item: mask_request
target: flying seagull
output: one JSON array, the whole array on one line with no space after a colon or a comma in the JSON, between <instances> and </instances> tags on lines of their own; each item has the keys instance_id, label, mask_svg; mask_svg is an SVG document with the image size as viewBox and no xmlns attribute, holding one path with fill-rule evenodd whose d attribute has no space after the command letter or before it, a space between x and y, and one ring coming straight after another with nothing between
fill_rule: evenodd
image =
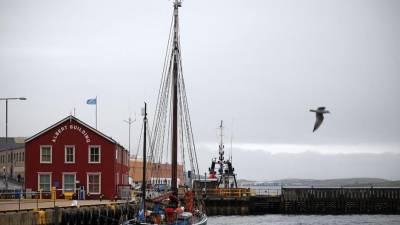
<instances>
[{"instance_id":1,"label":"flying seagull","mask_svg":"<svg viewBox=\"0 0 400 225\"><path fill-rule=\"evenodd\" d=\"M325 110L325 107L319 107L315 110L311 109L310 112L315 112L316 114L316 120L313 131L314 132L319 128L322 123L324 119L324 118L323 114L327 113L331 113L327 110Z\"/></svg>"}]
</instances>

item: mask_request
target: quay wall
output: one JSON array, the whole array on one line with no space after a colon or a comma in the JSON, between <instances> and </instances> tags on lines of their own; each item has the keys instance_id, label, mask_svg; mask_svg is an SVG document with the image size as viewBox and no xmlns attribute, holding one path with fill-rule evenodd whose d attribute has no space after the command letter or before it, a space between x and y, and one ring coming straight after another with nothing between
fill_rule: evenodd
<instances>
[{"instance_id":1,"label":"quay wall","mask_svg":"<svg viewBox=\"0 0 400 225\"><path fill-rule=\"evenodd\" d=\"M227 197L212 195L207 196L204 201L206 209L207 215L211 216L216 215L244 215L267 214L277 213L284 214L400 214L400 188L379 188L375 187L359 188L348 188L336 187L332 188L296 187L287 187L281 189L281 195L267 196L269 195Z\"/></svg>"},{"instance_id":2,"label":"quay wall","mask_svg":"<svg viewBox=\"0 0 400 225\"><path fill-rule=\"evenodd\" d=\"M103 205L75 207L69 207L61 208L57 207L53 208L39 210L6 212L0 213L0 225L7 225L65 225L117 225L129 218L133 218L137 210L137 206L132 204L113 204L111 205Z\"/></svg>"},{"instance_id":3,"label":"quay wall","mask_svg":"<svg viewBox=\"0 0 400 225\"><path fill-rule=\"evenodd\" d=\"M281 205L281 212L288 214L400 214L400 188L378 188L374 187L356 188L310 188L282 188Z\"/></svg>"},{"instance_id":4,"label":"quay wall","mask_svg":"<svg viewBox=\"0 0 400 225\"><path fill-rule=\"evenodd\" d=\"M298 188L286 188L282 188L281 195L267 196L269 195L257 195L223 196L211 195L207 196L203 199L206 212L208 216L221 215L244 215L267 214L277 213L284 214L400 214L400 188L316 188L312 187ZM97 205L74 207L57 207L33 211L34 210L28 210L0 212L0 225L35 225L39 224L54 225L104 225L119 224L123 221L133 217L138 211L138 206L134 204L122 203L117 203L108 205Z\"/></svg>"}]
</instances>

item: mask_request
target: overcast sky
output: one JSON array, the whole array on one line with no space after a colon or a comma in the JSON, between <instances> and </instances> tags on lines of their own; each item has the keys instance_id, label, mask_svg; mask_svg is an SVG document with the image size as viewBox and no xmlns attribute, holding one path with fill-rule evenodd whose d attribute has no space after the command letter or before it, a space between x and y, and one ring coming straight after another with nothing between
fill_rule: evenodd
<instances>
[{"instance_id":1,"label":"overcast sky","mask_svg":"<svg viewBox=\"0 0 400 225\"><path fill-rule=\"evenodd\" d=\"M217 127L221 119L225 120L227 148L230 152L230 138L233 133L233 156L239 178L272 179L293 177L302 178L375 177L400 179L400 39L400 1L392 0L303 0L240 0L187 0L180 9L183 67L195 138L198 148L201 168L204 172L217 152ZM85 103L88 98L98 97L98 129L128 146L128 126L123 120L136 113L139 120L143 101L149 102L149 111L154 111L172 13L172 3L166 0L138 1L12 1L0 0L0 97L28 97L27 101L9 101L9 136L31 136L67 116L75 109L77 117L94 126L96 108ZM307 110L324 105L331 111L318 131L312 134L315 116ZM0 136L5 136L5 103L0 101ZM138 121L133 124L132 151L136 151L140 125Z\"/></svg>"}]
</instances>

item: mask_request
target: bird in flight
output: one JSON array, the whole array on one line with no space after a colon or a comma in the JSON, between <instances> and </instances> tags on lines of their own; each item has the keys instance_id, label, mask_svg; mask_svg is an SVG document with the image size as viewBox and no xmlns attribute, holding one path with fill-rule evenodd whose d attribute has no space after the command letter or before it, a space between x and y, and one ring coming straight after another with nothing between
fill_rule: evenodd
<instances>
[{"instance_id":1,"label":"bird in flight","mask_svg":"<svg viewBox=\"0 0 400 225\"><path fill-rule=\"evenodd\" d=\"M316 114L316 120L313 131L314 132L319 128L322 123L324 119L324 118L323 114L330 113L329 111L324 108L326 107L319 107L315 110L311 109L310 112L315 112Z\"/></svg>"}]
</instances>

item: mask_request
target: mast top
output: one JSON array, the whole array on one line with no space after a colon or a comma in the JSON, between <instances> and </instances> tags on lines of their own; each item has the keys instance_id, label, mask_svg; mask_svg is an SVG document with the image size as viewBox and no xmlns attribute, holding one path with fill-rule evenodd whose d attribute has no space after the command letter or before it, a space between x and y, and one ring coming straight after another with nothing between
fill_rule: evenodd
<instances>
[{"instance_id":1,"label":"mast top","mask_svg":"<svg viewBox=\"0 0 400 225\"><path fill-rule=\"evenodd\" d=\"M175 0L173 1L174 7L175 8L183 6L182 5L182 1L180 0Z\"/></svg>"},{"instance_id":2,"label":"mast top","mask_svg":"<svg viewBox=\"0 0 400 225\"><path fill-rule=\"evenodd\" d=\"M219 153L219 159L222 163L224 159L224 150L223 135L223 122L222 119L219 127L220 129L220 138Z\"/></svg>"}]
</instances>

